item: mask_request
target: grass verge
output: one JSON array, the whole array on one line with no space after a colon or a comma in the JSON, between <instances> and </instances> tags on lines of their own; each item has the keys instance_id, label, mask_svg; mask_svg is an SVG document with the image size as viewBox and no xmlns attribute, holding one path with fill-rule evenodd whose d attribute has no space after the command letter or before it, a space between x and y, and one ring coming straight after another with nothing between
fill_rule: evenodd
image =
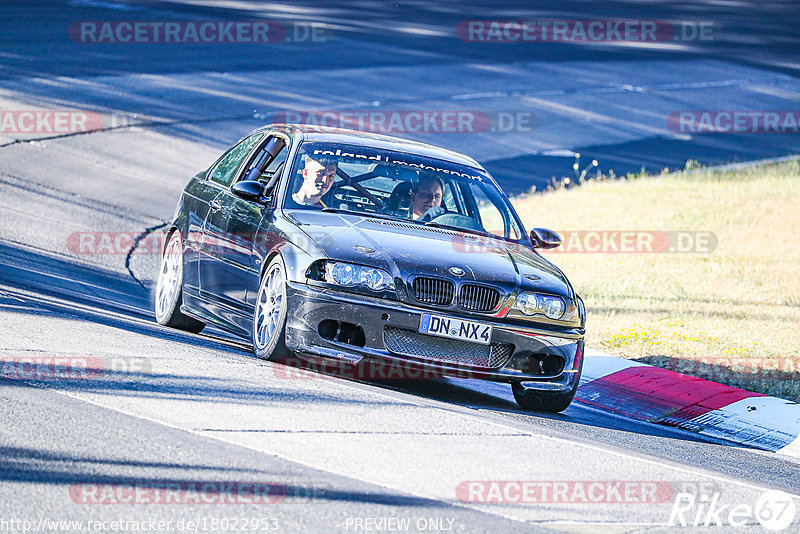
<instances>
[{"instance_id":1,"label":"grass verge","mask_svg":"<svg viewBox=\"0 0 800 534\"><path fill-rule=\"evenodd\" d=\"M739 387L800 402L800 162L796 160L780 164L751 166L734 170L698 169L653 177L639 176L618 180L591 180L578 187L518 199L513 203L526 225L552 228L566 235L562 250L546 251L542 254L561 267L587 305L587 344L612 354ZM700 245L695 252L646 252L648 240L655 251L670 236L672 245L689 247L691 235ZM641 240L640 252L610 252L614 239L618 247L624 231L638 232L629 244ZM665 236L662 232L683 232Z\"/></svg>"}]
</instances>

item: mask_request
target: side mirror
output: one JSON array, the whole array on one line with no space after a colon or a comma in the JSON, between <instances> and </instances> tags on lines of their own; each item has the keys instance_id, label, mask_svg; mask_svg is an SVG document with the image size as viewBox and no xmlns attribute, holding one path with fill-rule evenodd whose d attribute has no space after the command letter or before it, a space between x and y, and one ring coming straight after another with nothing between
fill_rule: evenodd
<instances>
[{"instance_id":1,"label":"side mirror","mask_svg":"<svg viewBox=\"0 0 800 534\"><path fill-rule=\"evenodd\" d=\"M235 184L232 189L232 192L236 195L246 200L255 201L264 203L269 199L263 197L264 189L264 184L258 181L252 180L244 180Z\"/></svg>"},{"instance_id":2,"label":"side mirror","mask_svg":"<svg viewBox=\"0 0 800 534\"><path fill-rule=\"evenodd\" d=\"M548 249L557 247L561 245L562 241L561 237L554 231L544 228L535 228L531 230L530 237L534 248Z\"/></svg>"}]
</instances>

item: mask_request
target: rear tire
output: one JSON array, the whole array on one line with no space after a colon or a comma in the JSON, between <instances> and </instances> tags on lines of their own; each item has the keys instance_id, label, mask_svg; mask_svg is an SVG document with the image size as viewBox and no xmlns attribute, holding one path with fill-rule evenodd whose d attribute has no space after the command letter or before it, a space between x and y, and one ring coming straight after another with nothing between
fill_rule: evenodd
<instances>
[{"instance_id":1,"label":"rear tire","mask_svg":"<svg viewBox=\"0 0 800 534\"><path fill-rule=\"evenodd\" d=\"M519 382L512 383L512 391L515 399L519 406L528 411L540 411L556 413L564 411L572 402L576 393L579 380L576 380L575 384L571 390L564 392L558 392L538 391L524 388Z\"/></svg>"},{"instance_id":2,"label":"rear tire","mask_svg":"<svg viewBox=\"0 0 800 534\"><path fill-rule=\"evenodd\" d=\"M265 271L260 283L253 316L252 342L255 355L259 358L272 361L284 361L290 354L285 343L285 333L287 313L286 270L281 256L277 255L270 263Z\"/></svg>"},{"instance_id":3,"label":"rear tire","mask_svg":"<svg viewBox=\"0 0 800 534\"><path fill-rule=\"evenodd\" d=\"M158 324L198 334L206 325L200 321L186 315L181 312L183 284L183 245L180 231L174 231L169 237L163 253L156 290L154 310Z\"/></svg>"}]
</instances>

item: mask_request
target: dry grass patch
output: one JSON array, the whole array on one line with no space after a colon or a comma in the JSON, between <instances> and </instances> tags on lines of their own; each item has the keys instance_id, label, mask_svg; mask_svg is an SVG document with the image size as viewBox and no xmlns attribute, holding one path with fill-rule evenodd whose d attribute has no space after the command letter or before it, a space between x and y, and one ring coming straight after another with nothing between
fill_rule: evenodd
<instances>
[{"instance_id":1,"label":"dry grass patch","mask_svg":"<svg viewBox=\"0 0 800 534\"><path fill-rule=\"evenodd\" d=\"M590 181L577 188L563 189L515 200L515 206L526 225L547 227L560 231L711 231L719 241L711 253L571 253L543 252L568 275L587 306L587 343L611 353L752 390L800 401L800 179L800 162L794 162L726 171L706 169L622 180Z\"/></svg>"}]
</instances>

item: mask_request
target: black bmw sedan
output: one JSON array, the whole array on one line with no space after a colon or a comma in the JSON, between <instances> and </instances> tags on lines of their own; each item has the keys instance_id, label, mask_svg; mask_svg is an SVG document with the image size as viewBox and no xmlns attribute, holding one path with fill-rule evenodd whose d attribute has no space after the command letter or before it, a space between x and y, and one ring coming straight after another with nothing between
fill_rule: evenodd
<instances>
[{"instance_id":1,"label":"black bmw sedan","mask_svg":"<svg viewBox=\"0 0 800 534\"><path fill-rule=\"evenodd\" d=\"M463 376L510 383L517 402L525 409L557 412L566 409L575 395L581 373L585 324L584 305L562 272L536 251L560 245L558 234L538 227L527 234L512 205L488 173L469 157L433 146L380 135L307 126L269 125L250 133L187 183L168 228L155 297L155 315L160 324L195 332L210 324L250 341L258 358L284 360L290 355L356 365L364 361L389 363L408 371L430 370L433 376Z\"/></svg>"}]
</instances>

